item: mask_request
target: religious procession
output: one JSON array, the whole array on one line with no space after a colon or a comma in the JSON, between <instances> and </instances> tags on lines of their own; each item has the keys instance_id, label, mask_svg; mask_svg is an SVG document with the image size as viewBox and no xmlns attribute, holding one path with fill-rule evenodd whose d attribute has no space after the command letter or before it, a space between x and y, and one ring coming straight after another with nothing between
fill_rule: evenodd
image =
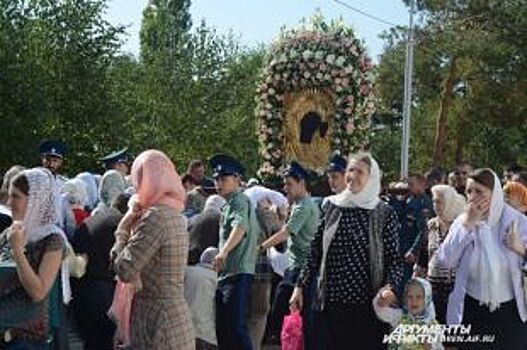
<instances>
[{"instance_id":1,"label":"religious procession","mask_svg":"<svg viewBox=\"0 0 527 350\"><path fill-rule=\"evenodd\" d=\"M404 1L373 5L365 11L358 2L334 0L318 7L310 19L300 21L302 11L313 14L312 4L250 3L239 1L221 5L189 0L149 0L134 7L123 0L64 1L55 3L0 0L4 14L0 18L0 120L0 172L0 349L13 350L241 350L466 349L527 350L527 39L527 3L520 1L486 2ZM220 35L200 17L216 23L245 6L272 27L272 7L298 7L293 26L281 15L275 18L286 27L272 33L273 40L257 48L242 48L233 37ZM127 29L139 37L137 56L121 52ZM139 19L141 30L113 23L118 13ZM371 33L385 41L373 59L366 44L376 42ZM385 21L398 15L403 25ZM383 32L372 29L382 23Z\"/></svg>"}]
</instances>

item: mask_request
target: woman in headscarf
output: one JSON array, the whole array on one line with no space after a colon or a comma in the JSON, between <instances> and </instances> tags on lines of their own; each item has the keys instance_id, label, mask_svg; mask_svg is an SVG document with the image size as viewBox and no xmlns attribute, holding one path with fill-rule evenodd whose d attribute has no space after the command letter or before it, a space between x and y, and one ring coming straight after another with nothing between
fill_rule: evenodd
<instances>
[{"instance_id":1,"label":"woman in headscarf","mask_svg":"<svg viewBox=\"0 0 527 350\"><path fill-rule=\"evenodd\" d=\"M90 212L95 208L98 202L98 186L97 181L93 173L88 172L84 172L77 175L76 178L80 179L85 184L87 195L86 206L86 210Z\"/></svg>"},{"instance_id":2,"label":"woman in headscarf","mask_svg":"<svg viewBox=\"0 0 527 350\"><path fill-rule=\"evenodd\" d=\"M112 202L117 196L125 191L127 187L124 179L120 172L114 170L110 170L105 173L101 179L99 189L99 203L91 215L95 215L99 212L108 212Z\"/></svg>"},{"instance_id":3,"label":"woman in headscarf","mask_svg":"<svg viewBox=\"0 0 527 350\"><path fill-rule=\"evenodd\" d=\"M491 169L478 169L469 176L466 189L467 205L464 213L454 221L446 238L440 247L437 254L438 263L444 267L456 269L455 286L449 298L446 321L450 324L460 324L471 325L471 335L483 335L496 336L493 343L460 344L460 348L479 349L485 348L498 349L525 349L527 345L527 329L525 323L527 317L522 280L522 266L524 262L527 238L527 218L505 203L499 179Z\"/></svg>"},{"instance_id":4,"label":"woman in headscarf","mask_svg":"<svg viewBox=\"0 0 527 350\"><path fill-rule=\"evenodd\" d=\"M383 336L387 332L386 325L377 319L371 301L381 287L386 286L395 289L402 279L402 260L398 250L399 244L398 240L400 225L395 211L379 199L381 187L380 171L376 161L368 154L362 153L350 156L346 175L348 183L347 189L339 194L330 197L325 201L321 223L312 243L310 255L291 298L291 309L298 309L311 306L303 304L302 291L312 283L317 283L317 292L314 304L315 312L313 331L317 338L316 349L349 349L355 343L366 349L383 349Z\"/></svg>"},{"instance_id":5,"label":"woman in headscarf","mask_svg":"<svg viewBox=\"0 0 527 350\"><path fill-rule=\"evenodd\" d=\"M191 315L183 294L184 270L187 262L188 246L188 234L186 230L186 220L182 213L185 201L185 192L180 178L173 164L165 154L156 150L142 152L134 161L131 172L133 185L137 192L133 199L129 210L121 221L115 233L116 243L112 251L115 272L122 282L131 282L140 277L142 288L134 293L130 319L130 349L183 349L194 349L195 343Z\"/></svg>"},{"instance_id":6,"label":"woman in headscarf","mask_svg":"<svg viewBox=\"0 0 527 350\"><path fill-rule=\"evenodd\" d=\"M85 209L86 204L88 196L85 184L83 181L77 178L76 178L65 181L63 188L63 195L69 205L70 206L65 206L66 209L71 211L74 217L75 221L76 229L88 216L89 218L89 213Z\"/></svg>"},{"instance_id":7,"label":"woman in headscarf","mask_svg":"<svg viewBox=\"0 0 527 350\"><path fill-rule=\"evenodd\" d=\"M13 178L10 184L8 203L12 211L13 224L0 235L2 259L12 260L16 266L16 271L2 275L0 290L0 319L10 324L2 324L1 349L48 349L52 324L58 314L58 299L59 291L53 288L62 264L62 294L65 303L69 302L70 296L67 265L63 261L66 244L66 238L62 230L56 226L58 211L55 205L54 176L42 167L23 171ZM23 313L29 309L34 309L30 316ZM14 314L10 317L5 316L5 312ZM16 303L17 307L10 303ZM23 295L17 294L22 291Z\"/></svg>"},{"instance_id":8,"label":"woman in headscarf","mask_svg":"<svg viewBox=\"0 0 527 350\"><path fill-rule=\"evenodd\" d=\"M514 208L523 213L527 215L527 188L519 182L511 181L506 183L503 189L505 197L506 202Z\"/></svg>"},{"instance_id":9,"label":"woman in headscarf","mask_svg":"<svg viewBox=\"0 0 527 350\"><path fill-rule=\"evenodd\" d=\"M465 197L459 194L454 187L447 185L436 185L431 188L434 208L436 216L428 221L427 226L427 231L424 235L423 246L417 264L432 286L432 294L438 320L441 324L445 324L446 320L446 313L448 297L453 287L455 278L455 270L438 266L436 256L437 250L444 240L452 223L457 217L463 213L466 203Z\"/></svg>"}]
</instances>

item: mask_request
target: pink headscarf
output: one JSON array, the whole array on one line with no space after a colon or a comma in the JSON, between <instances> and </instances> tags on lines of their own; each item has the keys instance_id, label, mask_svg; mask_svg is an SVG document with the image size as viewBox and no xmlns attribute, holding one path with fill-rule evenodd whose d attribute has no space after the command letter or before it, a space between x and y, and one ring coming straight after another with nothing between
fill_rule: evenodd
<instances>
[{"instance_id":1,"label":"pink headscarf","mask_svg":"<svg viewBox=\"0 0 527 350\"><path fill-rule=\"evenodd\" d=\"M172 162L163 152L156 150L147 150L139 155L134 161L131 170L132 182L137 192L137 199L140 206L145 209L157 204L165 204L175 209L180 212L184 209L184 203L186 194L181 179Z\"/></svg>"}]
</instances>

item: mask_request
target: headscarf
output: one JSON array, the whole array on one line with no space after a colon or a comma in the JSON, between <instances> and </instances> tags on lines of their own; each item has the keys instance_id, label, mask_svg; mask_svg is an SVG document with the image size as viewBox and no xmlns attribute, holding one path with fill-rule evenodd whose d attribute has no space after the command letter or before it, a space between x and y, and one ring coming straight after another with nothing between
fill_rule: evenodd
<instances>
[{"instance_id":1,"label":"headscarf","mask_svg":"<svg viewBox=\"0 0 527 350\"><path fill-rule=\"evenodd\" d=\"M409 280L405 287L404 296L404 305L403 309L405 314L406 314L418 324L430 324L435 321L436 316L435 309L432 297L432 287L430 283L425 279L418 277L416 277ZM406 295L407 295L408 289L410 285L417 285L421 287L424 293L424 307L423 312L419 315L411 315L408 311Z\"/></svg>"},{"instance_id":2,"label":"headscarf","mask_svg":"<svg viewBox=\"0 0 527 350\"><path fill-rule=\"evenodd\" d=\"M97 204L98 200L98 186L97 181L95 177L92 173L84 172L77 175L76 178L80 179L85 185L87 196L86 206L89 210L93 210Z\"/></svg>"},{"instance_id":3,"label":"headscarf","mask_svg":"<svg viewBox=\"0 0 527 350\"><path fill-rule=\"evenodd\" d=\"M226 200L222 197L218 195L210 195L205 202L204 209L204 211L209 210L217 212L221 212L222 208L226 204Z\"/></svg>"},{"instance_id":4,"label":"headscarf","mask_svg":"<svg viewBox=\"0 0 527 350\"><path fill-rule=\"evenodd\" d=\"M368 154L371 164L369 177L363 190L356 194L352 193L350 189L347 188L339 194L328 197L327 200L340 207L344 207L348 208L353 207L357 207L370 210L376 207L380 200L379 196L381 191L381 176L378 164L374 158L369 154Z\"/></svg>"},{"instance_id":5,"label":"headscarf","mask_svg":"<svg viewBox=\"0 0 527 350\"><path fill-rule=\"evenodd\" d=\"M63 240L64 245L67 246L67 239L65 233L57 226L59 215L59 209L57 205L54 175L49 170L42 168L34 168L22 171L22 173L27 179L29 187L27 207L23 222L26 238L29 243L37 242L52 234L59 234ZM71 298L71 290L69 284L69 272L67 259L63 259L61 271L61 275L63 294L63 301L67 304Z\"/></svg>"},{"instance_id":6,"label":"headscarf","mask_svg":"<svg viewBox=\"0 0 527 350\"><path fill-rule=\"evenodd\" d=\"M113 201L119 194L125 192L126 188L125 182L123 176L118 171L114 170L108 170L103 176L100 183L99 192L99 203L96 209L91 214L94 215L100 213L107 212L110 208Z\"/></svg>"},{"instance_id":7,"label":"headscarf","mask_svg":"<svg viewBox=\"0 0 527 350\"><path fill-rule=\"evenodd\" d=\"M503 190L506 197L513 205L513 206L518 205L520 206L519 210L523 212L527 211L527 189L523 184L514 181L510 181L505 184Z\"/></svg>"},{"instance_id":8,"label":"headscarf","mask_svg":"<svg viewBox=\"0 0 527 350\"><path fill-rule=\"evenodd\" d=\"M499 178L493 171L491 171L494 176L494 185L488 218L478 223L476 227L477 232L475 236L475 244L480 248L477 250L480 254L475 254L471 262L471 270L476 270L480 285L481 297L480 303L489 306L489 310L492 312L499 308L500 304L497 297L498 288L496 288L499 282L499 265L495 263L500 260L502 252L498 242L499 226L500 221L504 207L504 197Z\"/></svg>"},{"instance_id":9,"label":"headscarf","mask_svg":"<svg viewBox=\"0 0 527 350\"><path fill-rule=\"evenodd\" d=\"M145 209L157 204L165 204L179 211L183 211L186 194L181 180L172 162L163 152L156 150L147 150L139 155L134 161L131 172L133 185L137 192L136 197L140 206Z\"/></svg>"},{"instance_id":10,"label":"headscarf","mask_svg":"<svg viewBox=\"0 0 527 350\"><path fill-rule=\"evenodd\" d=\"M200 264L205 265L212 265L213 262L215 257L218 253L218 248L214 247L207 247L203 252L200 257L199 262Z\"/></svg>"},{"instance_id":11,"label":"headscarf","mask_svg":"<svg viewBox=\"0 0 527 350\"><path fill-rule=\"evenodd\" d=\"M444 209L443 218L448 222L453 222L457 217L463 213L466 205L466 201L465 197L458 193L455 188L449 185L439 184L441 185L436 185L431 188L432 193L437 194L442 196L444 203Z\"/></svg>"},{"instance_id":12,"label":"headscarf","mask_svg":"<svg viewBox=\"0 0 527 350\"><path fill-rule=\"evenodd\" d=\"M79 178L75 178L69 180L65 182L63 188L63 192L67 201L71 205L79 205L83 207L87 204L88 199L88 195L85 183Z\"/></svg>"}]
</instances>

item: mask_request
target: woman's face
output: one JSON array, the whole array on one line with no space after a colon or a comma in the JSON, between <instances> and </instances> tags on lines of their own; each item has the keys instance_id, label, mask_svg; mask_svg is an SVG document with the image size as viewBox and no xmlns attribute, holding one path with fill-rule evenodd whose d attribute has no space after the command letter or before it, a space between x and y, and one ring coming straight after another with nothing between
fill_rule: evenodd
<instances>
[{"instance_id":1,"label":"woman's face","mask_svg":"<svg viewBox=\"0 0 527 350\"><path fill-rule=\"evenodd\" d=\"M425 306L425 300L424 291L422 287L418 285L414 284L410 284L407 289L406 296L406 302L407 308L409 313L413 315L419 315L423 313Z\"/></svg>"},{"instance_id":2,"label":"woman's face","mask_svg":"<svg viewBox=\"0 0 527 350\"><path fill-rule=\"evenodd\" d=\"M467 181L466 194L468 203L473 203L479 199L487 199L490 203L492 196L492 191L488 188L472 179L469 178Z\"/></svg>"},{"instance_id":3,"label":"woman's face","mask_svg":"<svg viewBox=\"0 0 527 350\"><path fill-rule=\"evenodd\" d=\"M13 221L20 221L24 219L27 208L28 200L28 196L21 191L17 188L15 186L11 185L9 189L8 196L8 200L7 205L11 208Z\"/></svg>"},{"instance_id":4,"label":"woman's face","mask_svg":"<svg viewBox=\"0 0 527 350\"><path fill-rule=\"evenodd\" d=\"M444 216L445 207L444 196L441 194L433 192L433 202L434 210L437 215L437 216L442 217Z\"/></svg>"},{"instance_id":5,"label":"woman's face","mask_svg":"<svg viewBox=\"0 0 527 350\"><path fill-rule=\"evenodd\" d=\"M352 159L349 164L347 169L346 176L348 188L352 193L356 194L361 192L365 187L370 175L370 169L369 165L364 162L360 160Z\"/></svg>"}]
</instances>

